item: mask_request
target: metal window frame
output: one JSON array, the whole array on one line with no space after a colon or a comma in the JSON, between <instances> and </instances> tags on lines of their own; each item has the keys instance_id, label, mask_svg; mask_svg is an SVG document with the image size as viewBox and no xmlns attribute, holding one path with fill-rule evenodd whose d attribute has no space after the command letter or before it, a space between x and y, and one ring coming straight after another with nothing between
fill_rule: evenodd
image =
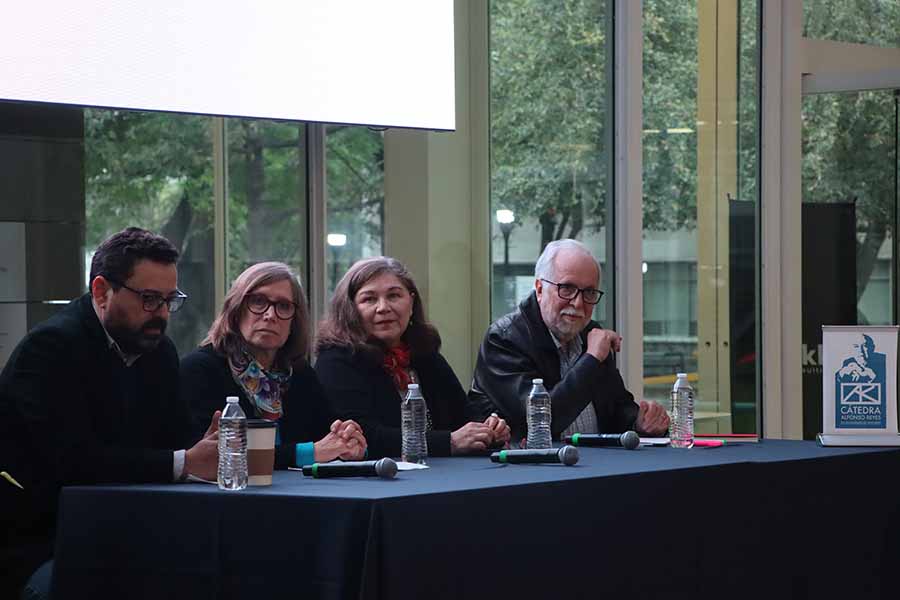
<instances>
[{"instance_id":1,"label":"metal window frame","mask_svg":"<svg viewBox=\"0 0 900 600\"><path fill-rule=\"evenodd\" d=\"M640 395L643 388L643 283L642 264L643 260L642 151L642 102L643 0L615 0L613 4L613 82L612 107L615 126L613 150L613 248L613 273L615 326L626 342L620 355L619 368L627 387Z\"/></svg>"}]
</instances>

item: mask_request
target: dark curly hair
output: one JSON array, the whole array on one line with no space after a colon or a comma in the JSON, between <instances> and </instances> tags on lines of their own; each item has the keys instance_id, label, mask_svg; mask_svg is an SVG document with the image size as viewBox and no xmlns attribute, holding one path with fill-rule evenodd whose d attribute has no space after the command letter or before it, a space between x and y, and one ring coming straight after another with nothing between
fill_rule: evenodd
<instances>
[{"instance_id":1,"label":"dark curly hair","mask_svg":"<svg viewBox=\"0 0 900 600\"><path fill-rule=\"evenodd\" d=\"M118 289L120 283L124 283L132 276L135 264L141 260L149 260L166 265L178 263L179 251L168 239L144 229L136 227L128 227L104 240L94 253L91 263L89 283L98 275L102 275L109 280L114 289Z\"/></svg>"},{"instance_id":2,"label":"dark curly hair","mask_svg":"<svg viewBox=\"0 0 900 600\"><path fill-rule=\"evenodd\" d=\"M316 347L317 352L329 347L343 347L367 353L380 363L385 348L381 341L368 335L356 306L355 297L359 290L371 280L385 273L390 273L397 277L411 295L413 304L409 325L402 338L409 346L413 357L431 354L440 350L441 340L436 328L426 320L420 293L407 268L397 259L380 256L361 260L353 264L337 285L331 300L328 315L319 325Z\"/></svg>"}]
</instances>

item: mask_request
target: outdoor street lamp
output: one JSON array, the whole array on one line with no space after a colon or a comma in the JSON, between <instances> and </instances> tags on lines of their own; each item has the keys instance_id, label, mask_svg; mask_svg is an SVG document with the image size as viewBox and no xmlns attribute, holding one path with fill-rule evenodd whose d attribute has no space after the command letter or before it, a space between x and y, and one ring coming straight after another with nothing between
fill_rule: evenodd
<instances>
[{"instance_id":1,"label":"outdoor street lamp","mask_svg":"<svg viewBox=\"0 0 900 600\"><path fill-rule=\"evenodd\" d=\"M329 233L326 237L327 244L332 249L332 285L336 285L338 280L338 259L341 248L345 246L347 242L347 235L340 233Z\"/></svg>"},{"instance_id":2,"label":"outdoor street lamp","mask_svg":"<svg viewBox=\"0 0 900 600\"><path fill-rule=\"evenodd\" d=\"M503 209L496 210L496 218L504 239L504 269L505 275L509 276L510 272L509 255L509 238L514 225L515 216L513 210Z\"/></svg>"},{"instance_id":3,"label":"outdoor street lamp","mask_svg":"<svg viewBox=\"0 0 900 600\"><path fill-rule=\"evenodd\" d=\"M336 247L341 247L346 245L347 239L346 234L336 233L332 233L327 235L327 242L329 246Z\"/></svg>"}]
</instances>

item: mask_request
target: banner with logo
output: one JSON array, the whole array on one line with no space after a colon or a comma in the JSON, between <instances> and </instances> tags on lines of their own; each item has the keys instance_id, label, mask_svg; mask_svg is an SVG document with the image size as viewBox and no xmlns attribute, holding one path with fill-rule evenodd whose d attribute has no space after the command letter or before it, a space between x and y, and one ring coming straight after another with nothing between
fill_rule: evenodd
<instances>
[{"instance_id":1,"label":"banner with logo","mask_svg":"<svg viewBox=\"0 0 900 600\"><path fill-rule=\"evenodd\" d=\"M874 434L883 434L897 436L897 364L898 326L822 326L823 338L823 359L822 364L824 435L870 436Z\"/></svg>"}]
</instances>

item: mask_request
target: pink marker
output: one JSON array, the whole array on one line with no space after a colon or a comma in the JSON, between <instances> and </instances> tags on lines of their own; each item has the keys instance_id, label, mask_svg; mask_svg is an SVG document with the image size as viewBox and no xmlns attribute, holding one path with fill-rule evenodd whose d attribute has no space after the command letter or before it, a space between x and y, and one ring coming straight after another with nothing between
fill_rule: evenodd
<instances>
[{"instance_id":1,"label":"pink marker","mask_svg":"<svg viewBox=\"0 0 900 600\"><path fill-rule=\"evenodd\" d=\"M700 440L695 439L693 446L696 447L717 447L724 446L725 442L722 440L710 440L706 439Z\"/></svg>"}]
</instances>

